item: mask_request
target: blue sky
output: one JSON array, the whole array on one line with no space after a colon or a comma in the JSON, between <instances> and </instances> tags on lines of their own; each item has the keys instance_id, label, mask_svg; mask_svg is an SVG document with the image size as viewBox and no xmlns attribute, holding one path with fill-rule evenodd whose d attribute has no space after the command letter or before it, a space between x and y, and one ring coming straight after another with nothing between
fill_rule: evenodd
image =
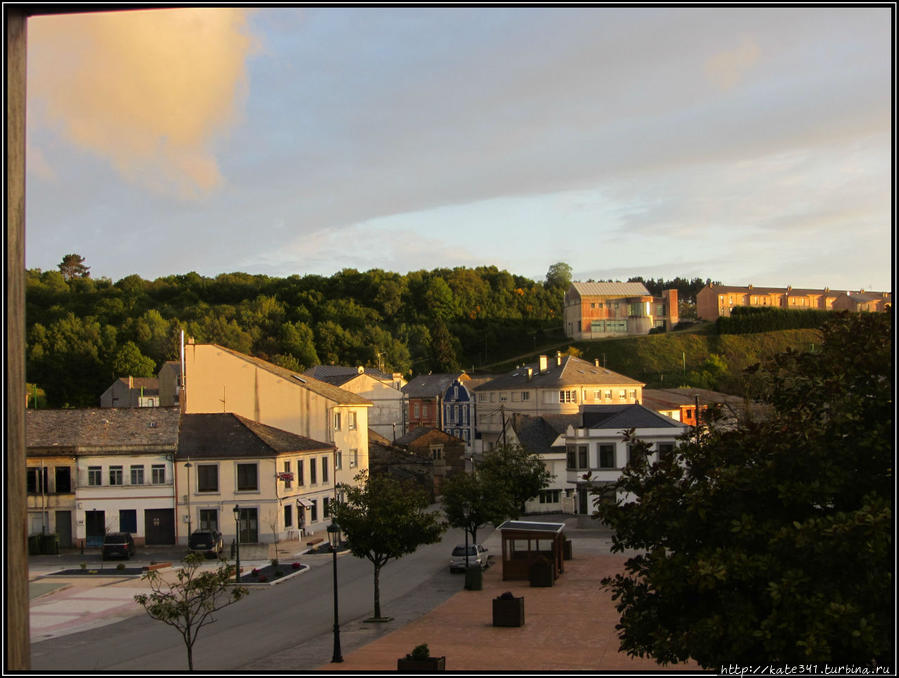
<instances>
[{"instance_id":1,"label":"blue sky","mask_svg":"<svg viewBox=\"0 0 899 678\"><path fill-rule=\"evenodd\" d=\"M51 270L71 251L85 257L94 277L121 278L134 272L147 279L192 271L208 276L237 271L279 276L334 273L343 268L406 271L442 267L493 265L540 281L553 262L569 262L577 279L701 276L735 285L892 289L891 14L889 8L279 8L177 9L30 19L26 266Z\"/></svg>"}]
</instances>

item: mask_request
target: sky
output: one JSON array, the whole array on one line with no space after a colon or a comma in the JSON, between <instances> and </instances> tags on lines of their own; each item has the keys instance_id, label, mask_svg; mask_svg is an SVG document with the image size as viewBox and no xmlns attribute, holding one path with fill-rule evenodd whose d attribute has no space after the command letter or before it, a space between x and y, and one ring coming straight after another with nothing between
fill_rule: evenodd
<instances>
[{"instance_id":1,"label":"sky","mask_svg":"<svg viewBox=\"0 0 899 678\"><path fill-rule=\"evenodd\" d=\"M31 18L28 25L26 267L54 271L66 253L83 255L94 279L241 272L274 276L331 275L342 269L408 271L491 265L540 281L555 262L569 263L575 280L700 277L732 285L892 290L892 14L890 7L435 7L320 7L180 8Z\"/></svg>"}]
</instances>

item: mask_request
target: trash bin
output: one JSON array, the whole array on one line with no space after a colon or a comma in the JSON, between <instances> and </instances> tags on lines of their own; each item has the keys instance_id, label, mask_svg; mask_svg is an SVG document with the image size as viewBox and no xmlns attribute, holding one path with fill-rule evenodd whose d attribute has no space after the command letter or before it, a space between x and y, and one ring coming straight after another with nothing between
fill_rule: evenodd
<instances>
[{"instance_id":1,"label":"trash bin","mask_svg":"<svg viewBox=\"0 0 899 678\"><path fill-rule=\"evenodd\" d=\"M467 568L465 572L465 589L470 590L482 590L482 585L483 573L482 569L478 564Z\"/></svg>"},{"instance_id":2,"label":"trash bin","mask_svg":"<svg viewBox=\"0 0 899 678\"><path fill-rule=\"evenodd\" d=\"M553 563L544 557L540 557L531 564L529 571L529 579L531 587L551 587L554 583Z\"/></svg>"},{"instance_id":3,"label":"trash bin","mask_svg":"<svg viewBox=\"0 0 899 678\"><path fill-rule=\"evenodd\" d=\"M572 560L572 539L565 539L564 543L563 554L563 560Z\"/></svg>"},{"instance_id":4,"label":"trash bin","mask_svg":"<svg viewBox=\"0 0 899 678\"><path fill-rule=\"evenodd\" d=\"M28 555L37 555L41 553L41 535L32 535L28 537Z\"/></svg>"},{"instance_id":5,"label":"trash bin","mask_svg":"<svg viewBox=\"0 0 899 678\"><path fill-rule=\"evenodd\" d=\"M58 535L54 534L46 534L40 536L40 552L43 554L52 554L59 555L59 548Z\"/></svg>"}]
</instances>

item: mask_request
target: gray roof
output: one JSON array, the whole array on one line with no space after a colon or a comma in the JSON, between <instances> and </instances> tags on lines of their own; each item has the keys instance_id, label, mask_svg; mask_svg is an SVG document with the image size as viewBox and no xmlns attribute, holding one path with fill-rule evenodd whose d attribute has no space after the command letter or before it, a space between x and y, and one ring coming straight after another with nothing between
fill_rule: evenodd
<instances>
[{"instance_id":1,"label":"gray roof","mask_svg":"<svg viewBox=\"0 0 899 678\"><path fill-rule=\"evenodd\" d=\"M145 395L158 395L159 391L159 379L155 377L131 377L132 389L138 391L142 389ZM117 383L121 383L128 388L129 377L120 377L106 390L108 391Z\"/></svg>"},{"instance_id":2,"label":"gray roof","mask_svg":"<svg viewBox=\"0 0 899 678\"><path fill-rule=\"evenodd\" d=\"M303 375L252 356L247 355L222 346L213 344L216 348L287 380L294 382L323 397L342 405L372 405L371 401L361 396L307 375Z\"/></svg>"},{"instance_id":3,"label":"gray roof","mask_svg":"<svg viewBox=\"0 0 899 678\"><path fill-rule=\"evenodd\" d=\"M549 356L547 363L547 370L544 374L539 373L539 362L520 367L475 388L476 391L506 390L525 388L553 388L572 385L617 386L643 386L643 383L576 357L567 355L562 357L562 366L557 365L555 357ZM528 381L527 368L533 369L533 377Z\"/></svg>"},{"instance_id":4,"label":"gray roof","mask_svg":"<svg viewBox=\"0 0 899 678\"><path fill-rule=\"evenodd\" d=\"M517 530L552 533L560 533L564 531L565 523L537 522L509 520L501 524L498 528L500 531L507 530Z\"/></svg>"},{"instance_id":5,"label":"gray roof","mask_svg":"<svg viewBox=\"0 0 899 678\"><path fill-rule=\"evenodd\" d=\"M581 420L584 428L595 429L613 429L620 430L634 428L685 428L685 425L639 404L628 404L624 405L587 405L581 407Z\"/></svg>"},{"instance_id":6,"label":"gray roof","mask_svg":"<svg viewBox=\"0 0 899 678\"><path fill-rule=\"evenodd\" d=\"M553 444L561 434L565 432L568 425L577 426L579 422L579 414L542 416L531 416L515 413L512 418L511 425L522 447L530 453L543 454L560 450L553 448Z\"/></svg>"},{"instance_id":7,"label":"gray roof","mask_svg":"<svg viewBox=\"0 0 899 678\"><path fill-rule=\"evenodd\" d=\"M378 380L383 381L392 382L392 376L384 373L375 368L367 367L362 368L358 367L331 365L317 365L306 370L304 374L336 386L340 386L363 374Z\"/></svg>"},{"instance_id":8,"label":"gray roof","mask_svg":"<svg viewBox=\"0 0 899 678\"><path fill-rule=\"evenodd\" d=\"M572 287L581 297L588 296L604 296L623 297L652 296L643 283L639 282L629 282L625 283L617 282L586 283L578 282L573 282Z\"/></svg>"},{"instance_id":9,"label":"gray roof","mask_svg":"<svg viewBox=\"0 0 899 678\"><path fill-rule=\"evenodd\" d=\"M183 414L177 456L177 460L211 458L222 458L267 457L287 452L325 451L334 449L334 445L312 439L252 421L233 413L213 413L209 414Z\"/></svg>"},{"instance_id":10,"label":"gray roof","mask_svg":"<svg viewBox=\"0 0 899 678\"><path fill-rule=\"evenodd\" d=\"M178 407L149 407L145 408L105 408L25 410L25 435L27 448L59 448L71 451L110 449L121 451L145 448L174 450L177 446L181 413Z\"/></svg>"},{"instance_id":11,"label":"gray roof","mask_svg":"<svg viewBox=\"0 0 899 678\"><path fill-rule=\"evenodd\" d=\"M455 373L442 373L416 376L402 388L403 393L410 398L425 398L430 397L443 396L449 386L465 372L457 372Z\"/></svg>"},{"instance_id":12,"label":"gray roof","mask_svg":"<svg viewBox=\"0 0 899 678\"><path fill-rule=\"evenodd\" d=\"M654 409L673 409L682 405L694 405L698 396L700 405L708 405L714 403L730 403L734 405L743 405L744 398L707 389L687 387L660 389L643 389L643 404Z\"/></svg>"}]
</instances>

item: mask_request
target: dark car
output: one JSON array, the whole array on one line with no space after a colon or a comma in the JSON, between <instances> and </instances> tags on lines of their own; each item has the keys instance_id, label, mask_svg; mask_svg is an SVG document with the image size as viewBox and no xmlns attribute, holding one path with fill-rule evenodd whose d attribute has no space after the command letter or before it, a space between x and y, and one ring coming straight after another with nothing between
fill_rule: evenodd
<instances>
[{"instance_id":1,"label":"dark car","mask_svg":"<svg viewBox=\"0 0 899 678\"><path fill-rule=\"evenodd\" d=\"M133 538L131 534L126 532L118 532L105 535L102 547L101 560L119 557L127 559L135 554L135 548Z\"/></svg>"},{"instance_id":2,"label":"dark car","mask_svg":"<svg viewBox=\"0 0 899 678\"><path fill-rule=\"evenodd\" d=\"M223 547L223 538L220 532L213 530L196 530L189 536L188 543L188 547L191 552L202 553L208 557L217 557L222 553Z\"/></svg>"}]
</instances>

